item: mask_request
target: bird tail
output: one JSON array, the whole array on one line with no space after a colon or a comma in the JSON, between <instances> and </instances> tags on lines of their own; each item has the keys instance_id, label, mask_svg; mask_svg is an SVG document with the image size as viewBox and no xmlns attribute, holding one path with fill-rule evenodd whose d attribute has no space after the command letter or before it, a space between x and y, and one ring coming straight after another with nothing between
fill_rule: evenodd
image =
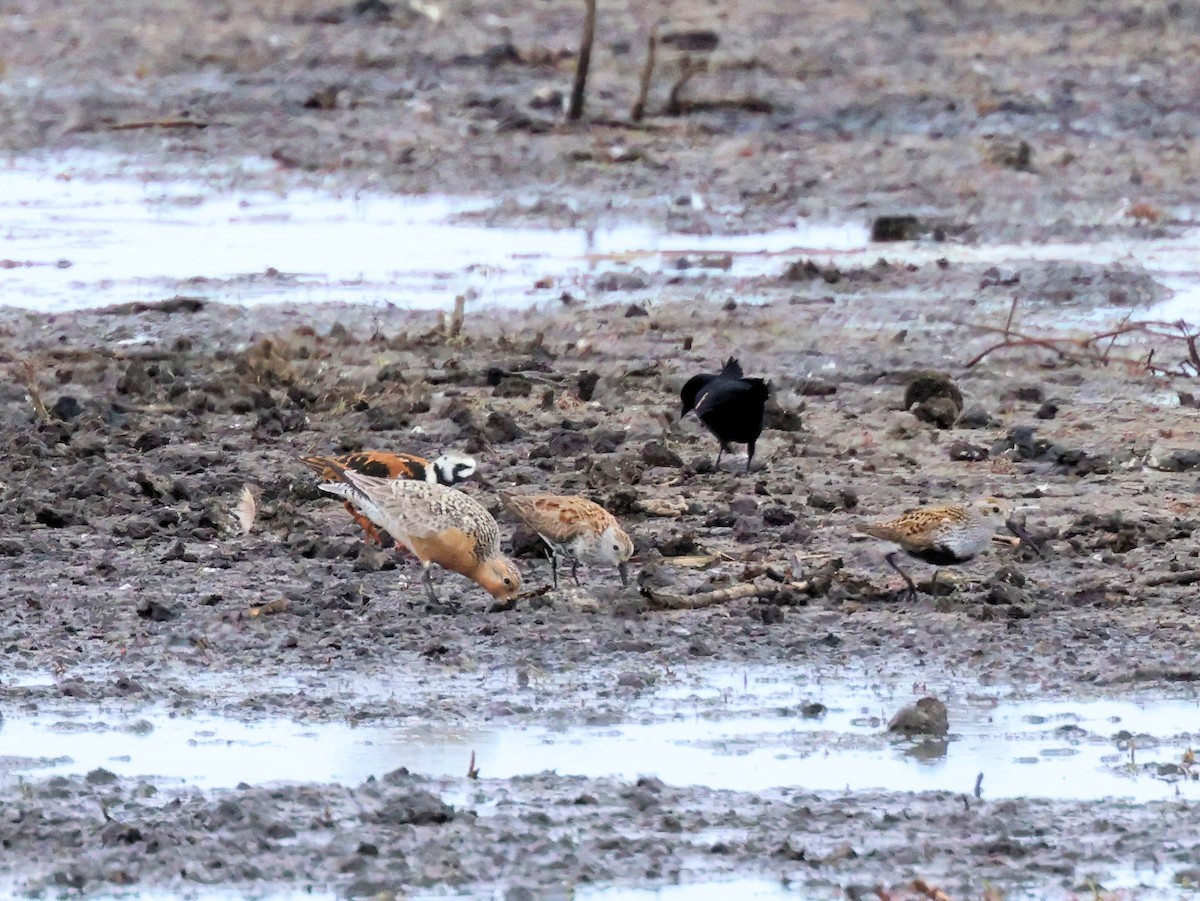
<instances>
[{"instance_id":1,"label":"bird tail","mask_svg":"<svg viewBox=\"0 0 1200 901\"><path fill-rule=\"evenodd\" d=\"M887 540L893 540L895 533L894 529L887 523L860 523L855 526L855 529L858 533L872 537Z\"/></svg>"},{"instance_id":2,"label":"bird tail","mask_svg":"<svg viewBox=\"0 0 1200 901\"><path fill-rule=\"evenodd\" d=\"M722 370L721 375L733 378L743 378L743 371L737 359L731 356L725 364Z\"/></svg>"},{"instance_id":3,"label":"bird tail","mask_svg":"<svg viewBox=\"0 0 1200 901\"><path fill-rule=\"evenodd\" d=\"M303 456L298 459L302 462L323 480L332 482L340 481L347 468L342 462L331 456Z\"/></svg>"}]
</instances>

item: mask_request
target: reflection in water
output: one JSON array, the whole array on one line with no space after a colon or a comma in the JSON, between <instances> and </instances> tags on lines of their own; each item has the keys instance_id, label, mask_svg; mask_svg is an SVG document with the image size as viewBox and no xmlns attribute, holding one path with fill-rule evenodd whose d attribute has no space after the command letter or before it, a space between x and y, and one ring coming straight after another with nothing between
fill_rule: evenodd
<instances>
[{"instance_id":1,"label":"reflection in water","mask_svg":"<svg viewBox=\"0 0 1200 901\"><path fill-rule=\"evenodd\" d=\"M4 256L16 263L0 276L0 305L53 311L159 299L178 293L231 302L389 302L411 308L447 308L457 294L476 293L483 301L519 305L556 298L562 288L533 291L534 282L628 262L659 269L683 253L731 253L744 260L730 274L776 270L779 262L758 257L786 251L827 253L865 246L866 225L805 225L764 234L722 237L665 233L646 225L576 228L492 228L460 217L488 209L488 201L454 197L407 197L294 190L284 193L219 191L189 180L148 183L127 179L61 178L73 159L96 161L82 153L51 164L21 158L0 169L0 212L5 224Z\"/></svg>"},{"instance_id":2,"label":"reflection in water","mask_svg":"<svg viewBox=\"0 0 1200 901\"><path fill-rule=\"evenodd\" d=\"M335 781L349 784L405 766L414 773L440 777L464 777L473 753L484 778L503 778L545 771L594 777L653 775L671 783L750 791L789 786L818 790L941 790L972 793L982 772L984 798L1024 796L1060 798L1132 797L1139 800L1200 797L1200 784L1185 777L1172 784L1143 768L1150 763L1176 764L1196 736L1180 731L1200 722L1196 700L1024 702L949 698L951 733L945 741L898 741L883 731L881 712L910 699L888 698L849 683L795 683L771 671L700 670L692 688L670 687L641 699L624 724L553 729L510 722L460 728L419 723L397 726L298 723L278 718L245 723L211 716L172 716L145 712L107 724L94 722L94 713L7 719L0 732L7 757L0 757L0 773L84 772L101 766L120 774L176 778L205 787L277 781ZM829 710L818 720L803 717L799 711L818 698Z\"/></svg>"}]
</instances>

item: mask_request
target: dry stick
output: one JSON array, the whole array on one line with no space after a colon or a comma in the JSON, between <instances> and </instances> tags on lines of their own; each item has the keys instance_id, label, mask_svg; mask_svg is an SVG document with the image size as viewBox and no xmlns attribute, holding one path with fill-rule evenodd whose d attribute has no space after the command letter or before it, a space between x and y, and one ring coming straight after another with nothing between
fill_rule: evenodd
<instances>
[{"instance_id":1,"label":"dry stick","mask_svg":"<svg viewBox=\"0 0 1200 901\"><path fill-rule=\"evenodd\" d=\"M973 368L986 357L995 351L1011 347L1030 346L1038 346L1056 353L1060 359L1065 359L1074 362L1082 362L1081 358L1068 353L1056 345L1053 339L1040 339L1029 337L1025 337L1018 340L1006 340L986 349L964 364L965 369Z\"/></svg>"},{"instance_id":2,"label":"dry stick","mask_svg":"<svg viewBox=\"0 0 1200 901\"><path fill-rule=\"evenodd\" d=\"M582 115L584 104L586 85L594 36L596 12L596 0L584 0L586 9L577 65L567 113L568 120L577 121Z\"/></svg>"},{"instance_id":3,"label":"dry stick","mask_svg":"<svg viewBox=\"0 0 1200 901\"><path fill-rule=\"evenodd\" d=\"M684 55L680 60L681 70L680 75L670 90L666 110L667 115L676 116L683 114L683 107L680 98L681 92L696 72L701 68L697 65L694 67L690 56Z\"/></svg>"},{"instance_id":4,"label":"dry stick","mask_svg":"<svg viewBox=\"0 0 1200 901\"><path fill-rule=\"evenodd\" d=\"M757 597L771 597L778 591L778 586L760 586L753 583L742 583L727 588L687 595L662 594L648 589L647 596L653 607L660 609L698 609L738 599Z\"/></svg>"},{"instance_id":5,"label":"dry stick","mask_svg":"<svg viewBox=\"0 0 1200 901\"><path fill-rule=\"evenodd\" d=\"M465 295L458 295L455 299L454 311L450 320L449 329L449 338L457 338L461 333L464 321L465 309Z\"/></svg>"},{"instance_id":6,"label":"dry stick","mask_svg":"<svg viewBox=\"0 0 1200 901\"><path fill-rule=\"evenodd\" d=\"M1168 585L1188 585L1196 582L1200 582L1200 570L1184 570L1186 571L1172 573L1148 579L1145 584L1152 587Z\"/></svg>"},{"instance_id":7,"label":"dry stick","mask_svg":"<svg viewBox=\"0 0 1200 901\"><path fill-rule=\"evenodd\" d=\"M155 128L178 129L190 128L197 129L206 129L210 123L201 121L178 119L162 119L158 120L139 121L123 123L115 123L107 126L108 130L119 131Z\"/></svg>"},{"instance_id":8,"label":"dry stick","mask_svg":"<svg viewBox=\"0 0 1200 901\"><path fill-rule=\"evenodd\" d=\"M36 379L36 371L33 364L30 360L26 359L22 363L24 384L29 395L36 414L39 418L47 420L51 417L43 401Z\"/></svg>"},{"instance_id":9,"label":"dry stick","mask_svg":"<svg viewBox=\"0 0 1200 901\"><path fill-rule=\"evenodd\" d=\"M647 56L640 75L638 96L631 113L631 120L638 123L643 119L653 74L656 58L657 32L657 26L653 26L649 32L647 46Z\"/></svg>"}]
</instances>

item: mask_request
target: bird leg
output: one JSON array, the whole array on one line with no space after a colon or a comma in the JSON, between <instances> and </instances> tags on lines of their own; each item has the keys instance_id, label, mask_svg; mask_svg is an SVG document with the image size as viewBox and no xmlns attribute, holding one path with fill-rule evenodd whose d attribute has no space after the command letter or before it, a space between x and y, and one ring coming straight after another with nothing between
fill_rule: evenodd
<instances>
[{"instance_id":1,"label":"bird leg","mask_svg":"<svg viewBox=\"0 0 1200 901\"><path fill-rule=\"evenodd\" d=\"M751 440L748 444L748 457L746 467L746 473L751 472L751 466L755 451L755 441Z\"/></svg>"},{"instance_id":2,"label":"bird leg","mask_svg":"<svg viewBox=\"0 0 1200 901\"><path fill-rule=\"evenodd\" d=\"M424 562L423 566L422 581L425 586L430 600L434 603L440 603L433 586L431 566L430 562Z\"/></svg>"},{"instance_id":3,"label":"bird leg","mask_svg":"<svg viewBox=\"0 0 1200 901\"><path fill-rule=\"evenodd\" d=\"M571 558L572 570L572 577L577 587L580 585L579 579L577 573L578 562L576 558L572 556Z\"/></svg>"},{"instance_id":4,"label":"bird leg","mask_svg":"<svg viewBox=\"0 0 1200 901\"><path fill-rule=\"evenodd\" d=\"M893 551L886 555L885 559L889 566L897 572L904 580L907 586L906 594L910 602L916 602L917 590L916 585L908 574L900 568L895 559L898 552Z\"/></svg>"},{"instance_id":5,"label":"bird leg","mask_svg":"<svg viewBox=\"0 0 1200 901\"><path fill-rule=\"evenodd\" d=\"M344 506L356 522L363 530L366 534L369 541L378 544L382 544L378 531L372 522L365 516L359 512L349 501L345 501Z\"/></svg>"},{"instance_id":6,"label":"bird leg","mask_svg":"<svg viewBox=\"0 0 1200 901\"><path fill-rule=\"evenodd\" d=\"M937 588L937 581L940 570L938 567L934 567L933 574L930 581L930 593L935 599L938 595Z\"/></svg>"},{"instance_id":7,"label":"bird leg","mask_svg":"<svg viewBox=\"0 0 1200 901\"><path fill-rule=\"evenodd\" d=\"M721 442L715 467L719 472L721 459L725 449L725 444Z\"/></svg>"},{"instance_id":8,"label":"bird leg","mask_svg":"<svg viewBox=\"0 0 1200 901\"><path fill-rule=\"evenodd\" d=\"M558 553L552 549L550 551L550 555L552 566L552 570L553 586L556 591L558 588L558 576L557 572L558 566Z\"/></svg>"},{"instance_id":9,"label":"bird leg","mask_svg":"<svg viewBox=\"0 0 1200 901\"><path fill-rule=\"evenodd\" d=\"M1008 518L1005 523L1006 527L1012 534L1018 538L1019 545L1024 545L1032 549L1038 557L1043 557L1043 549L1041 545L1032 538L1022 525L1016 522L1015 518Z\"/></svg>"}]
</instances>

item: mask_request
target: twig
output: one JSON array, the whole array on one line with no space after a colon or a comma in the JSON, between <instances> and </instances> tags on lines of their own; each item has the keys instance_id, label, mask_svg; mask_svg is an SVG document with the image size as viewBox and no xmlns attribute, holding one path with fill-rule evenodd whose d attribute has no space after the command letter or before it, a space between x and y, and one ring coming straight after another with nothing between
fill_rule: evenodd
<instances>
[{"instance_id":1,"label":"twig","mask_svg":"<svg viewBox=\"0 0 1200 901\"><path fill-rule=\"evenodd\" d=\"M778 591L778 585L760 585L753 583L742 583L726 588L689 595L680 595L659 593L647 588L645 593L652 606L659 609L699 609L739 599L758 597L773 597Z\"/></svg>"},{"instance_id":2,"label":"twig","mask_svg":"<svg viewBox=\"0 0 1200 901\"><path fill-rule=\"evenodd\" d=\"M461 333L464 321L465 311L465 295L456 295L455 301L454 310L450 320L448 334L448 338L457 338Z\"/></svg>"},{"instance_id":3,"label":"twig","mask_svg":"<svg viewBox=\"0 0 1200 901\"><path fill-rule=\"evenodd\" d=\"M683 112L683 105L680 99L680 93L692 78L702 67L693 63L690 56L684 55L680 61L681 71L679 76L670 91L666 108L666 114L670 116L680 116Z\"/></svg>"},{"instance_id":4,"label":"twig","mask_svg":"<svg viewBox=\"0 0 1200 901\"><path fill-rule=\"evenodd\" d=\"M1011 334L1011 328L1019 300L1019 295L1014 295L1007 319L1005 325L1004 332L1006 336Z\"/></svg>"},{"instance_id":5,"label":"twig","mask_svg":"<svg viewBox=\"0 0 1200 901\"><path fill-rule=\"evenodd\" d=\"M656 59L657 33L657 26L653 26L649 33L647 43L647 56L640 75L638 96L631 113L631 121L640 122L643 118L650 88Z\"/></svg>"},{"instance_id":6,"label":"twig","mask_svg":"<svg viewBox=\"0 0 1200 901\"><path fill-rule=\"evenodd\" d=\"M585 15L577 63L567 114L568 121L577 121L582 115L584 104L587 80L595 29L596 11L596 0L585 0Z\"/></svg>"},{"instance_id":7,"label":"twig","mask_svg":"<svg viewBox=\"0 0 1200 901\"><path fill-rule=\"evenodd\" d=\"M183 119L163 119L157 120L136 121L125 123L117 123L107 126L108 130L118 131L156 128L179 129L186 128L203 129L209 126L209 122Z\"/></svg>"},{"instance_id":8,"label":"twig","mask_svg":"<svg viewBox=\"0 0 1200 901\"><path fill-rule=\"evenodd\" d=\"M1007 339L986 349L964 364L964 368L969 369L974 367L990 354L1002 349L1024 346L1040 346L1057 354L1060 359L1068 359L1076 362L1080 362L1079 358L1072 355L1057 346L1054 339L1042 339L1030 337L1025 337L1018 339Z\"/></svg>"},{"instance_id":9,"label":"twig","mask_svg":"<svg viewBox=\"0 0 1200 901\"><path fill-rule=\"evenodd\" d=\"M1155 587L1167 585L1189 585L1200 581L1200 570L1187 570L1183 571L1171 573L1149 579L1144 583L1148 586Z\"/></svg>"},{"instance_id":10,"label":"twig","mask_svg":"<svg viewBox=\"0 0 1200 901\"><path fill-rule=\"evenodd\" d=\"M37 383L35 367L30 359L24 359L22 363L23 379L24 385L28 393L36 415L43 420L47 420L51 417L44 403Z\"/></svg>"}]
</instances>

